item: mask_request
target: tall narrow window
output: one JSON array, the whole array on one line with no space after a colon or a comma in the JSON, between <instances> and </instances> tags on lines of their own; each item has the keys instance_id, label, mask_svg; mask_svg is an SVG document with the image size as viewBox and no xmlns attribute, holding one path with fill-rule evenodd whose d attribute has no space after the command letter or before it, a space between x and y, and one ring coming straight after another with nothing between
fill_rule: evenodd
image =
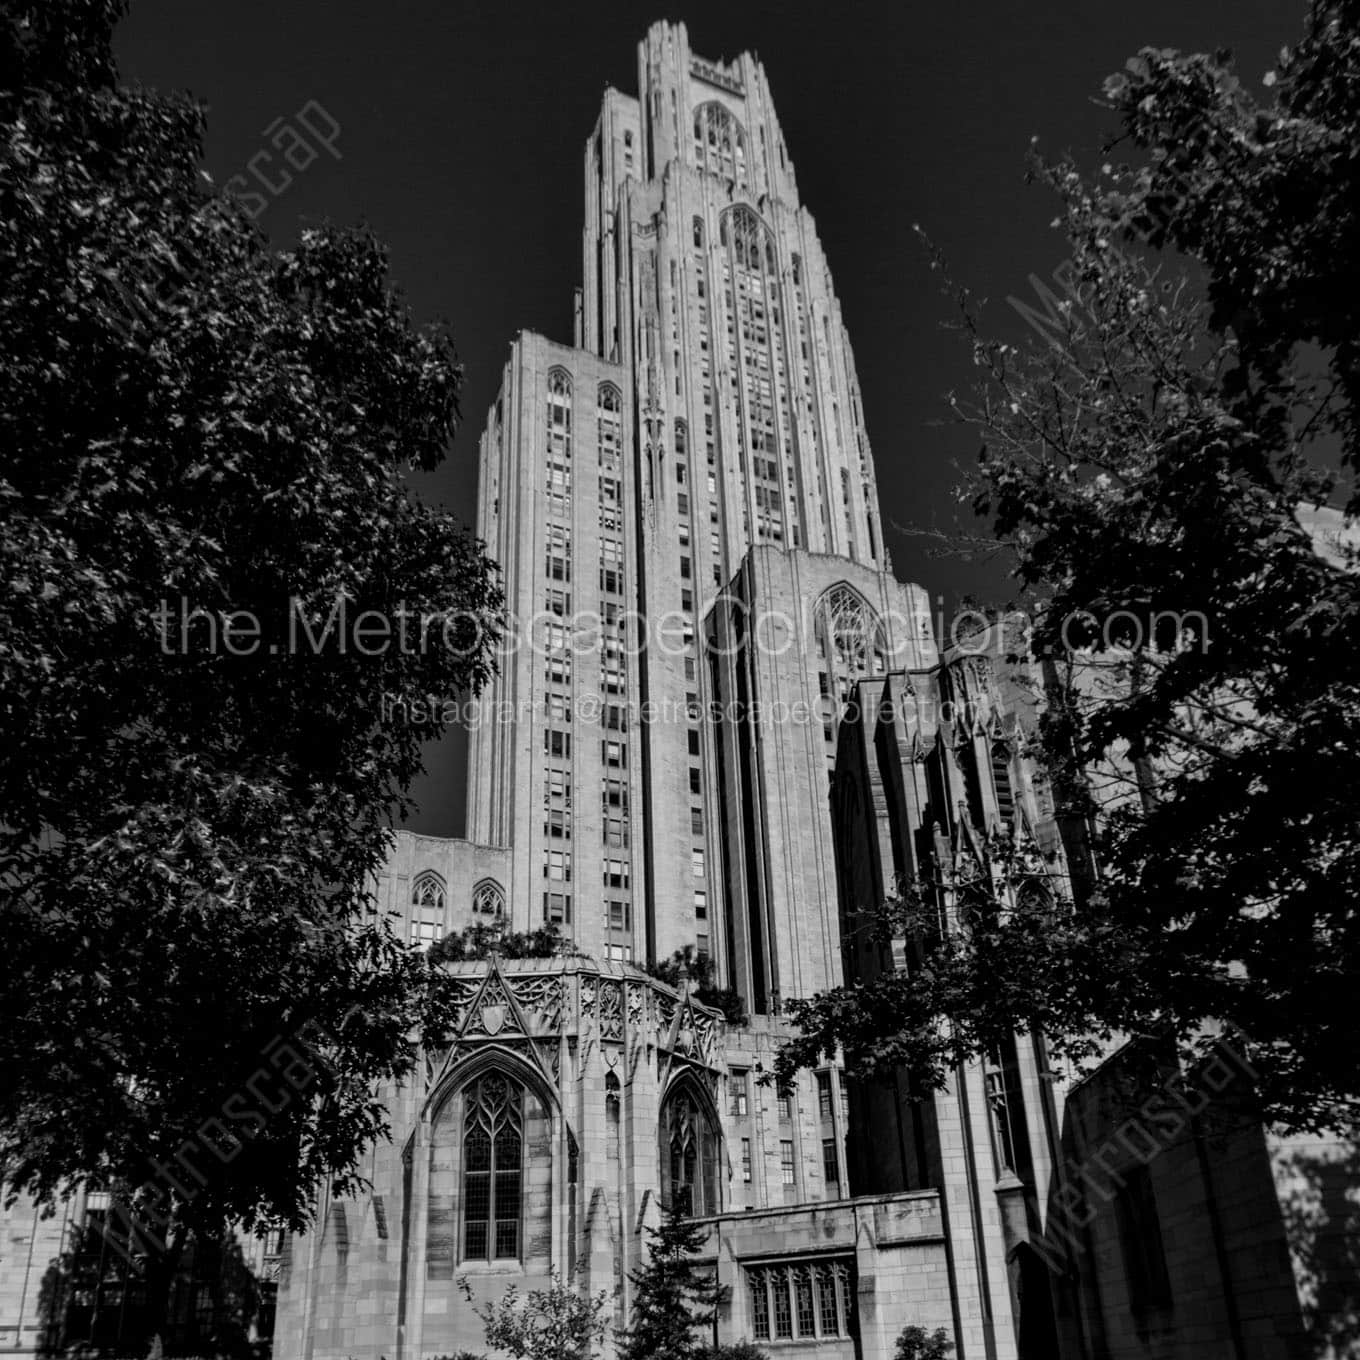
<instances>
[{"instance_id":1,"label":"tall narrow window","mask_svg":"<svg viewBox=\"0 0 1360 1360\"><path fill-rule=\"evenodd\" d=\"M597 453L601 473L611 479L617 477L622 468L621 455L622 446L621 431L621 396L619 390L611 384L603 384L597 390ZM614 503L618 503L616 490Z\"/></svg>"},{"instance_id":2,"label":"tall narrow window","mask_svg":"<svg viewBox=\"0 0 1360 1360\"><path fill-rule=\"evenodd\" d=\"M712 1124L691 1091L682 1087L669 1097L663 1111L661 1126L665 1202L678 1204L683 1212L696 1215L716 1212L719 1208L717 1188L717 1140Z\"/></svg>"},{"instance_id":3,"label":"tall narrow window","mask_svg":"<svg viewBox=\"0 0 1360 1360\"><path fill-rule=\"evenodd\" d=\"M1145 1165L1134 1165L1122 1173L1122 1182L1116 1194L1115 1209L1131 1302L1136 1313L1171 1305L1172 1296L1155 1194L1149 1168Z\"/></svg>"},{"instance_id":4,"label":"tall narrow window","mask_svg":"<svg viewBox=\"0 0 1360 1360\"><path fill-rule=\"evenodd\" d=\"M824 1121L830 1120L833 1114L832 1091L832 1078L829 1070L817 1073L819 1113L820 1118Z\"/></svg>"},{"instance_id":5,"label":"tall narrow window","mask_svg":"<svg viewBox=\"0 0 1360 1360\"><path fill-rule=\"evenodd\" d=\"M748 1113L747 1074L746 1070L732 1069L729 1074L730 1114L734 1117L746 1117Z\"/></svg>"},{"instance_id":6,"label":"tall narrow window","mask_svg":"<svg viewBox=\"0 0 1360 1360\"><path fill-rule=\"evenodd\" d=\"M694 139L695 161L699 168L735 181L743 187L749 187L747 172L745 130L722 103L715 101L701 106L694 115Z\"/></svg>"},{"instance_id":7,"label":"tall narrow window","mask_svg":"<svg viewBox=\"0 0 1360 1360\"><path fill-rule=\"evenodd\" d=\"M762 1269L748 1271L750 1284L753 1330L756 1340L770 1340L769 1293L769 1272Z\"/></svg>"},{"instance_id":8,"label":"tall narrow window","mask_svg":"<svg viewBox=\"0 0 1360 1360\"><path fill-rule=\"evenodd\" d=\"M773 1280L774 1324L774 1334L776 1338L784 1339L792 1337L792 1315L789 1284L789 1279L786 1272L781 1271L776 1273Z\"/></svg>"},{"instance_id":9,"label":"tall narrow window","mask_svg":"<svg viewBox=\"0 0 1360 1360\"><path fill-rule=\"evenodd\" d=\"M440 938L443 932L445 900L444 882L434 872L425 872L417 876L412 886L411 943L424 949Z\"/></svg>"},{"instance_id":10,"label":"tall narrow window","mask_svg":"<svg viewBox=\"0 0 1360 1360\"><path fill-rule=\"evenodd\" d=\"M822 1141L825 1185L829 1197L835 1198L839 1196L839 1173L836 1143L834 1139L828 1138Z\"/></svg>"},{"instance_id":11,"label":"tall narrow window","mask_svg":"<svg viewBox=\"0 0 1360 1360\"><path fill-rule=\"evenodd\" d=\"M801 1337L811 1337L816 1335L816 1317L815 1313L812 1272L808 1266L800 1266L793 1270L794 1293L796 1309L797 1334Z\"/></svg>"},{"instance_id":12,"label":"tall narrow window","mask_svg":"<svg viewBox=\"0 0 1360 1360\"><path fill-rule=\"evenodd\" d=\"M523 1090L500 1073L491 1072L478 1079L465 1093L463 1156L463 1260L517 1259L520 1252L521 1186L523 1151Z\"/></svg>"},{"instance_id":13,"label":"tall narrow window","mask_svg":"<svg viewBox=\"0 0 1360 1360\"><path fill-rule=\"evenodd\" d=\"M563 369L553 369L548 378L548 422L551 431L564 433L569 438L571 426L571 382L568 374ZM569 453L569 441L566 446Z\"/></svg>"}]
</instances>

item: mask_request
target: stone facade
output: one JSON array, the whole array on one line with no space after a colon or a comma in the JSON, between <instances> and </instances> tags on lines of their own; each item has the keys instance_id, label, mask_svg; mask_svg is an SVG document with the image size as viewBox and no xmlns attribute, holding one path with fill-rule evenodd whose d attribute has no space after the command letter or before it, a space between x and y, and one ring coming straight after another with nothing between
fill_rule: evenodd
<instances>
[{"instance_id":1,"label":"stone facade","mask_svg":"<svg viewBox=\"0 0 1360 1360\"><path fill-rule=\"evenodd\" d=\"M568 947L559 957L448 963L444 973L460 1016L451 1047L426 1053L414 1079L381 1091L393 1135L371 1152L367 1195L319 1202L311 1233L247 1245L253 1270L279 1276L278 1360L421 1360L486 1349L475 1307L560 1277L612 1297L616 1323L628 1319L633 1272L665 1204L679 1200L708 1228L705 1257L727 1289L716 1332L783 1355L886 1360L905 1325L945 1329L960 1360L1252 1360L1350 1354L1339 1300L1349 1306L1351 1159L1332 1142L1306 1147L1235 1126L1219 1153L1192 1128L1093 1186L1087 1160L1124 1129L1110 1095L1119 1057L1069 1092L1050 1070L1043 1041L1018 1035L923 1099L905 1080L850 1087L833 1059L781 1091L767 1080L788 1030L786 1001L911 964L910 942L873 940L862 914L926 871L940 877L945 929L969 885L986 880L998 837L1016 849L1032 890L1068 902L1070 836L1023 747L1041 702L1038 675L999 664L1000 639L939 657L923 591L892 578L850 346L812 217L802 204L763 70L751 56L715 63L691 52L684 25L656 24L639 47L637 98L608 89L584 156L583 274L572 346L524 332L514 342L482 439L476 528L502 566L513 626L470 733L467 841L399 834L375 892L397 931L421 947L478 924L523 931L554 924ZM92 1207L80 1196L48 1220L21 1204L1 1212L0 1351L27 1357L44 1348L43 1281ZM740 1024L646 972L690 946L748 1010ZM1309 1328L1333 1349L1304 1352Z\"/></svg>"},{"instance_id":2,"label":"stone facade","mask_svg":"<svg viewBox=\"0 0 1360 1360\"><path fill-rule=\"evenodd\" d=\"M757 1016L737 1026L695 1000L687 983L671 989L631 965L570 957L447 964L460 1019L452 1047L429 1054L417 1080L383 1093L393 1137L373 1154L370 1196L318 1205L318 1231L289 1243L275 1341L277 1356L331 1357L435 1356L485 1348L474 1306L494 1300L512 1283L522 1290L547 1285L554 1271L585 1292L608 1291L619 1325L629 1315L631 1271L640 1264L664 1204L681 1192L710 1230L705 1258L730 1290L718 1322L722 1337L757 1337L791 1354L888 1354L906 1319L953 1328L954 1315L941 1197L932 1186L851 1200L843 1152L848 1109L835 1067L805 1073L785 1092L762 1081L786 1032L780 1021ZM515 1215L501 1256L481 1236L468 1122L480 1083L490 1076L518 1091ZM696 1163L689 1167L683 1150L695 1129Z\"/></svg>"},{"instance_id":3,"label":"stone facade","mask_svg":"<svg viewBox=\"0 0 1360 1360\"><path fill-rule=\"evenodd\" d=\"M1360 1347L1360 1234L1353 1201L1360 1168L1352 1141L1332 1136L1281 1137L1254 1121L1248 1108L1252 1074L1225 1033L1208 1061L1189 1071L1134 1044L1116 1045L1102 1065L1071 1086L1050 1068L1042 1038L1015 1035L986 1058L954 1071L942 1090L917 1100L904 1074L894 1084L849 1086L849 1181L855 1193L937 1187L949 1230L949 1268L960 1355L1058 1360L1339 1360ZM898 938L888 948L859 929L862 911L892 896L899 880L935 879L944 927L950 929L974 882L987 882L997 836L1015 848L1020 892L1039 891L1069 910L1074 879L1067 865L1085 850L1057 820L1042 774L1022 755L1042 698L1038 668L1005 660L1011 649L998 634L948 653L940 665L861 682L841 726L833 797L846 975L868 981L886 969L911 969L912 943ZM1101 770L1105 789L1129 784Z\"/></svg>"},{"instance_id":4,"label":"stone facade","mask_svg":"<svg viewBox=\"0 0 1360 1360\"><path fill-rule=\"evenodd\" d=\"M716 729L700 712L712 696L702 653L703 617L735 578L751 579L747 551L759 546L762 588L773 590L782 548L794 551L802 576L780 577L782 605L797 614L815 577L831 585L845 569L873 601L897 604L905 589L892 580L880 529L875 477L849 341L813 219L801 200L763 69L750 55L718 64L691 53L684 25L654 25L639 49L637 98L609 89L585 152L583 275L573 347L525 333L516 338L480 447L479 532L504 567L517 644L480 702L469 762L469 835L478 842L513 846L507 910L516 929L551 918L582 950L641 963L695 945L734 980L751 976L750 943L721 920L724 807ZM784 935L773 947L796 953L790 922L805 900L832 900L824 750L797 794L797 818L817 848L821 866L796 900L782 906ZM823 928L821 955L835 959L833 932ZM753 1009L769 1010L766 988L753 991Z\"/></svg>"},{"instance_id":5,"label":"stone facade","mask_svg":"<svg viewBox=\"0 0 1360 1360\"><path fill-rule=\"evenodd\" d=\"M906 1322L957 1329L959 1313L940 1189L923 1181L852 1201L845 1085L834 1061L778 1092L765 1079L788 1032L782 1004L842 978L829 789L841 709L858 677L936 661L923 591L894 581L881 538L874 474L849 343L812 218L801 202L763 70L751 56L716 64L690 52L684 26L654 25L639 49L639 96L608 90L585 153L584 271L571 347L525 332L515 340L481 442L477 529L503 567L513 635L471 728L468 844L401 837L379 894L413 941L488 918L487 901L515 931L555 924L580 957L453 967L456 986L562 986L561 1016L482 1036L435 1060L422 1089L388 1093L394 1148L377 1154L373 1182L392 1235L380 1238L372 1205L325 1206L313 1237L293 1243L276 1349L309 1360L434 1355L481 1348L480 1326L457 1279L481 1302L563 1272L583 1290L613 1289L619 1321L660 1204L681 1193L710 1228L710 1260L731 1291L719 1332L799 1353L887 1354ZM485 1247L480 1182L459 1148L489 1069L513 1084L525 1200L501 1256ZM729 1025L641 971L687 946L706 956L746 1004L747 1022ZM583 991L623 999L627 1033L605 1034ZM686 1006L704 1040L681 1052L666 1032ZM701 1126L693 1170L673 1140L685 1119ZM772 635L746 647L744 630L759 614Z\"/></svg>"}]
</instances>

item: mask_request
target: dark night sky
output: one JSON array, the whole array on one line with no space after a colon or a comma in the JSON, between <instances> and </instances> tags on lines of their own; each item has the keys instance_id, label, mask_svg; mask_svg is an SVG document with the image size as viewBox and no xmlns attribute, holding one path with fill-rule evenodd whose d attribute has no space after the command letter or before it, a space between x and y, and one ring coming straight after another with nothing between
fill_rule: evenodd
<instances>
[{"instance_id":1,"label":"dark night sky","mask_svg":"<svg viewBox=\"0 0 1360 1360\"><path fill-rule=\"evenodd\" d=\"M1028 275L1048 277L1063 257L1048 193L1024 184L1024 157L1032 135L1048 153L1069 149L1090 165L1113 122L1093 101L1105 77L1143 46L1232 50L1252 87L1303 29L1303 0L1151 0L1118 6L1102 0L980 0L922 4L694 3L670 14L613 0L546 7L423 0L136 0L117 43L125 80L189 91L210 105L206 168L220 184L269 144L263 129L315 99L341 126L338 161L322 156L284 189L258 221L283 246L308 222L369 223L390 248L392 270L418 320L449 319L467 370L462 425L445 468L423 482L426 493L471 514L478 432L515 332L532 328L569 343L571 291L579 279L583 148L606 84L636 93L636 43L655 18L685 19L696 53L718 59L752 48L764 61L803 197L818 221L854 347L887 525L952 528L957 513L951 491L975 441L941 422L944 392L969 385L972 369L959 337L940 329L949 312L910 228L918 221L945 251L956 277L993 301L986 314L999 335L1024 329L1003 299L1031 293ZM997 567L930 557L921 538L888 531L897 574L955 602L962 591L997 599L1006 589ZM461 741L431 751L414 829L445 835L462 832Z\"/></svg>"}]
</instances>

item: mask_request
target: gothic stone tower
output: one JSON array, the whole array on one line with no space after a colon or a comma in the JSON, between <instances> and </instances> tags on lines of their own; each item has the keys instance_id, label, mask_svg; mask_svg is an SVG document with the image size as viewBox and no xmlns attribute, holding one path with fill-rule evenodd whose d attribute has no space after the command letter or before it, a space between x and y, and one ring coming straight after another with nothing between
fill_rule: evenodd
<instances>
[{"instance_id":1,"label":"gothic stone tower","mask_svg":"<svg viewBox=\"0 0 1360 1360\"><path fill-rule=\"evenodd\" d=\"M893 580L882 541L873 468L853 360L824 254L798 188L763 69L751 55L718 64L691 53L684 25L654 25L639 48L637 98L609 89L584 156L583 279L572 346L524 332L515 340L481 441L477 528L502 566L512 624L496 680L481 697L468 759L468 842L400 835L378 895L413 941L427 942L477 921L560 928L575 956L449 965L464 1016L458 1040L403 1089L387 1092L394 1143L374 1153L371 1197L321 1206L316 1233L293 1243L281 1291L278 1354L288 1360L413 1360L485 1347L460 1279L481 1303L568 1273L582 1290L614 1290L618 1320L626 1319L633 1271L663 1204L677 1198L711 1225L708 1262L730 1289L719 1332L805 1352L885 1357L906 1322L957 1329L941 1199L930 1185L850 1199L845 1088L833 1060L781 1091L762 1081L787 1033L782 1003L841 980L841 954L829 794L841 707L858 678L936 662L923 592ZM750 1011L738 1025L642 971L688 945L709 958Z\"/></svg>"},{"instance_id":2,"label":"gothic stone tower","mask_svg":"<svg viewBox=\"0 0 1360 1360\"><path fill-rule=\"evenodd\" d=\"M709 955L757 1013L777 1013L780 994L806 994L840 977L827 785L836 705L854 675L934 660L924 592L893 581L882 540L874 472L851 350L813 218L802 204L763 68L750 55L719 65L692 54L684 26L657 24L639 48L638 98L609 90L585 152L584 284L577 297L575 348L525 334L515 342L482 443L478 528L503 566L520 643L485 696L474 734L467 795L472 839L514 846L509 911L517 927L549 920L596 957L655 961L688 944ZM794 703L796 731L749 729L728 742L709 705L730 699L734 678L710 667L721 647L704 647L704 619L719 596L730 631L733 611L779 614L783 646L764 645L743 692L761 708ZM863 605L874 648L825 654L826 617L850 594ZM755 800L754 822L738 811Z\"/></svg>"}]
</instances>

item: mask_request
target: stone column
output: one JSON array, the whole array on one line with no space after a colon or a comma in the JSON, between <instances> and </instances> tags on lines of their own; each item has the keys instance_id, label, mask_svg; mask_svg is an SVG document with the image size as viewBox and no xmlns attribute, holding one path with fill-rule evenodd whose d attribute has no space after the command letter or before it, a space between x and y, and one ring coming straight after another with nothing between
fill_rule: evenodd
<instances>
[{"instance_id":1,"label":"stone column","mask_svg":"<svg viewBox=\"0 0 1360 1360\"><path fill-rule=\"evenodd\" d=\"M412 1185L410 1211L413 1219L408 1237L410 1256L407 1262L408 1293L406 1315L405 1360L421 1360L424 1314L428 1266L426 1261L431 1147L431 1130L429 1109L421 1109L415 1125L412 1153Z\"/></svg>"}]
</instances>

